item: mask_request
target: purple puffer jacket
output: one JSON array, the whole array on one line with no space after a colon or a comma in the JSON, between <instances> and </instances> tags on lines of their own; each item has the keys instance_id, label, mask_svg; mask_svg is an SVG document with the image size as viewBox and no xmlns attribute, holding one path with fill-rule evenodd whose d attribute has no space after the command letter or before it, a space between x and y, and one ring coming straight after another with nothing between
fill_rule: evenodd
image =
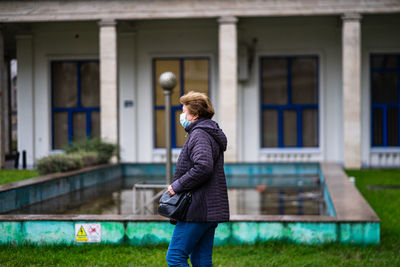
<instances>
[{"instance_id":1,"label":"purple puffer jacket","mask_svg":"<svg viewBox=\"0 0 400 267\"><path fill-rule=\"evenodd\" d=\"M188 138L183 147L177 162L172 186L173 190L177 193L188 191L192 191L192 202L187 212L185 221L202 222L224 222L229 220L229 207L226 182L224 168L224 157L223 153L226 149L227 145L227 138L216 122L209 119L200 118L185 129L189 134Z\"/></svg>"}]
</instances>

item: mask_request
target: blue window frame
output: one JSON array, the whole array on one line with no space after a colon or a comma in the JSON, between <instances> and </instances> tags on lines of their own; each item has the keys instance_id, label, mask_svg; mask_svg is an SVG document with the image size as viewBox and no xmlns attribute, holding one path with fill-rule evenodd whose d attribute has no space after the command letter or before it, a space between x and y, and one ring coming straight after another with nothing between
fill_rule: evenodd
<instances>
[{"instance_id":1,"label":"blue window frame","mask_svg":"<svg viewBox=\"0 0 400 267\"><path fill-rule=\"evenodd\" d=\"M69 60L65 61L51 61L51 93L52 111L51 115L52 121L52 149L62 149L74 141L80 141L87 138L95 137L99 137L100 133L99 80L99 65L98 60Z\"/></svg>"},{"instance_id":2,"label":"blue window frame","mask_svg":"<svg viewBox=\"0 0 400 267\"><path fill-rule=\"evenodd\" d=\"M400 147L400 72L400 54L370 54L370 73L371 95L371 147Z\"/></svg>"},{"instance_id":3,"label":"blue window frame","mask_svg":"<svg viewBox=\"0 0 400 267\"><path fill-rule=\"evenodd\" d=\"M154 118L154 140L155 148L165 148L165 102L163 91L158 82L158 79L161 74L166 71L172 71L177 77L177 85L173 90L171 97L171 134L172 138L171 142L172 148L177 148L182 147L185 141L185 132L179 123L179 116L181 112L182 106L179 101L179 97L190 91L195 91L204 93L208 95L210 94L210 80L211 75L210 68L210 61L208 57L166 57L161 58L153 58L153 74Z\"/></svg>"},{"instance_id":4,"label":"blue window frame","mask_svg":"<svg viewBox=\"0 0 400 267\"><path fill-rule=\"evenodd\" d=\"M261 96L260 100L261 120L261 146L264 148L291 148L318 147L319 143L318 101L319 81L319 62L317 56L264 56L260 58L260 84Z\"/></svg>"}]
</instances>

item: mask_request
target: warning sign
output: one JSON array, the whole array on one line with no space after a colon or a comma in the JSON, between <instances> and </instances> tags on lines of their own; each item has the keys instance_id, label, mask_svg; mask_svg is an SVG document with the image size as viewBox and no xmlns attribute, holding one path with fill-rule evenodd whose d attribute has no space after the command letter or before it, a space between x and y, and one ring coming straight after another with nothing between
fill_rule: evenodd
<instances>
[{"instance_id":1,"label":"warning sign","mask_svg":"<svg viewBox=\"0 0 400 267\"><path fill-rule=\"evenodd\" d=\"M87 242L88 240L87 234L86 233L82 225L81 224L81 228L80 226L77 236L76 234L76 241L79 242Z\"/></svg>"},{"instance_id":2,"label":"warning sign","mask_svg":"<svg viewBox=\"0 0 400 267\"><path fill-rule=\"evenodd\" d=\"M97 243L101 242L101 225L99 224L75 224L75 238L76 242Z\"/></svg>"}]
</instances>

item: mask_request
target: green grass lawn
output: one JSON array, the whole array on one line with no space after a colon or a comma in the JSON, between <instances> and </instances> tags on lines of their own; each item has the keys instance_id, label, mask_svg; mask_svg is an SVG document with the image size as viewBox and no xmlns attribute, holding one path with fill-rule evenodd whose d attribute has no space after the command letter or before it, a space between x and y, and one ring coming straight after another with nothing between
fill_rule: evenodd
<instances>
[{"instance_id":1,"label":"green grass lawn","mask_svg":"<svg viewBox=\"0 0 400 267\"><path fill-rule=\"evenodd\" d=\"M356 185L381 219L381 244L377 246L355 246L335 244L331 244L320 246L311 246L271 242L263 244L215 247L214 252L214 266L325 266L400 266L400 189L387 189L379 190L368 187L371 185L400 185L400 170L362 170L360 171L347 171L348 175L356 177ZM27 246L14 247L6 246L0 246L0 266L166 266L165 257L167 246L157 246L135 247L112 245L83 245L81 246L45 246L41 247Z\"/></svg>"},{"instance_id":2,"label":"green grass lawn","mask_svg":"<svg viewBox=\"0 0 400 267\"><path fill-rule=\"evenodd\" d=\"M24 180L30 178L39 176L38 172L34 170L0 170L0 185L19 181L22 180Z\"/></svg>"}]
</instances>

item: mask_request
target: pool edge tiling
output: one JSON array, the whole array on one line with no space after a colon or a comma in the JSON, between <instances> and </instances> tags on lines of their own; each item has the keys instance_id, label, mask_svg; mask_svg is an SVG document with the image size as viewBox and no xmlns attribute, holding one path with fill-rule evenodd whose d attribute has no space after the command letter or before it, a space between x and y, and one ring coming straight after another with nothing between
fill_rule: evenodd
<instances>
[{"instance_id":1,"label":"pool edge tiling","mask_svg":"<svg viewBox=\"0 0 400 267\"><path fill-rule=\"evenodd\" d=\"M58 173L42 176L0 186L0 214L10 212L17 209L49 199L63 195L68 193L86 188L98 184L104 183L122 176L122 171L120 165L114 164L112 165L101 165L93 167L88 167L80 170L63 173Z\"/></svg>"},{"instance_id":2,"label":"pool edge tiling","mask_svg":"<svg viewBox=\"0 0 400 267\"><path fill-rule=\"evenodd\" d=\"M336 216L311 216L285 215L279 216L265 215L232 215L230 222L220 224L217 229L215 239L216 245L235 244L252 244L256 242L266 242L272 240L277 240L296 243L315 244L330 243L334 242L348 244L380 244L380 221L375 213L352 183L351 184L338 164L330 163L321 163L320 166ZM166 219L156 215L152 216L118 215L0 215L0 244L21 244L30 243L39 245L44 244L75 244L75 224L82 223L95 223L101 225L101 243L138 245L155 244L167 244L172 236L173 226ZM139 173L143 171L135 168L136 164L123 164L121 165L112 165L111 168L121 168L123 174ZM153 169L151 164L140 164L147 172ZM58 175L58 179L63 177Z\"/></svg>"},{"instance_id":3,"label":"pool edge tiling","mask_svg":"<svg viewBox=\"0 0 400 267\"><path fill-rule=\"evenodd\" d=\"M101 224L101 242L111 244L147 245L152 244L168 244L172 234L174 226L167 221L106 221L88 220L66 221L55 221L51 220L33 221L0 221L0 243L17 245L29 243L38 245L47 244L75 244L75 223ZM271 221L267 222L253 221L232 221L218 225L216 232L215 241L216 245L237 244L253 244L257 242L264 242L273 240L309 244L319 244L336 242L350 244L379 244L380 223L371 223L311 222L291 222Z\"/></svg>"}]
</instances>

